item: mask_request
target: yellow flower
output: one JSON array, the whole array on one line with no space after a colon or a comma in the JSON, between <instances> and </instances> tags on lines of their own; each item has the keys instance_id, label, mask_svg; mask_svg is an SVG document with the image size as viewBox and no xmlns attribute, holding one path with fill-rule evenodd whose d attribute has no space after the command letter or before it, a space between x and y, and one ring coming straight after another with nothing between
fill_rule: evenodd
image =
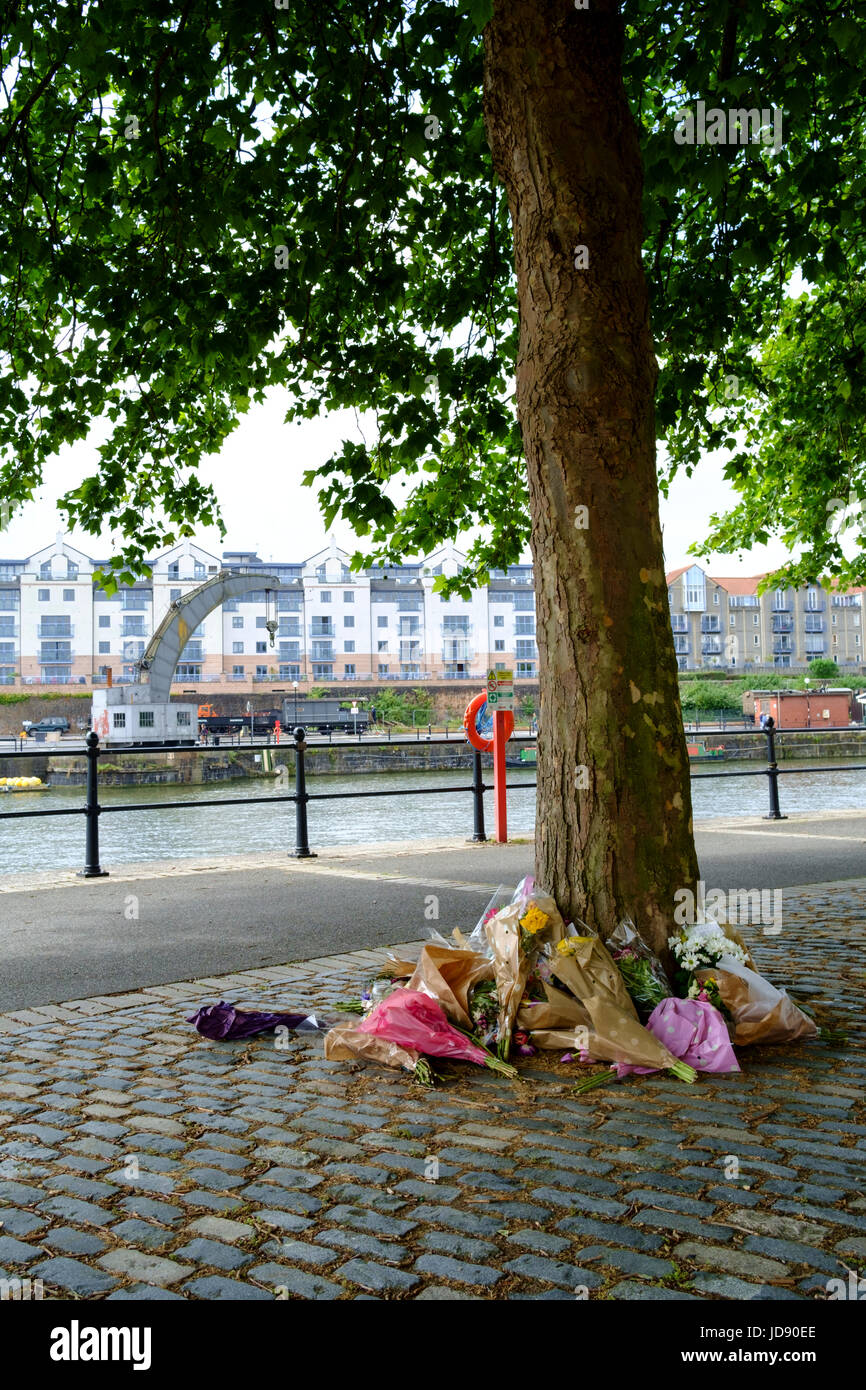
<instances>
[{"instance_id":1,"label":"yellow flower","mask_svg":"<svg viewBox=\"0 0 866 1390\"><path fill-rule=\"evenodd\" d=\"M530 934L534 934L542 930L546 927L550 920L548 915L538 908L536 904L531 903L526 914L520 921L520 925Z\"/></svg>"}]
</instances>

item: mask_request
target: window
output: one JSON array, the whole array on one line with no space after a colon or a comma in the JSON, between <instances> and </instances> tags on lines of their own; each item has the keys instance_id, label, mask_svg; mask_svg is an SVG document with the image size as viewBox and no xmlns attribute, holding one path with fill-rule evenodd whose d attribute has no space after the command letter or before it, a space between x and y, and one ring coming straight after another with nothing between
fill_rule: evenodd
<instances>
[{"instance_id":1,"label":"window","mask_svg":"<svg viewBox=\"0 0 866 1390\"><path fill-rule=\"evenodd\" d=\"M264 641L257 641L255 645L255 650L257 654L262 654L266 653L267 649L267 643Z\"/></svg>"},{"instance_id":2,"label":"window","mask_svg":"<svg viewBox=\"0 0 866 1390\"><path fill-rule=\"evenodd\" d=\"M504 639L497 639L494 643L494 651L505 651L505 643Z\"/></svg>"},{"instance_id":3,"label":"window","mask_svg":"<svg viewBox=\"0 0 866 1390\"><path fill-rule=\"evenodd\" d=\"M268 669L266 665L256 665L256 678L266 678L268 674Z\"/></svg>"},{"instance_id":4,"label":"window","mask_svg":"<svg viewBox=\"0 0 866 1390\"><path fill-rule=\"evenodd\" d=\"M494 617L494 627L504 627L504 615L498 615Z\"/></svg>"},{"instance_id":5,"label":"window","mask_svg":"<svg viewBox=\"0 0 866 1390\"><path fill-rule=\"evenodd\" d=\"M323 603L331 603L331 591L324 590L320 592L320 601Z\"/></svg>"},{"instance_id":6,"label":"window","mask_svg":"<svg viewBox=\"0 0 866 1390\"><path fill-rule=\"evenodd\" d=\"M713 599L714 605L719 605L720 601L718 589L713 594Z\"/></svg>"},{"instance_id":7,"label":"window","mask_svg":"<svg viewBox=\"0 0 866 1390\"><path fill-rule=\"evenodd\" d=\"M234 630L243 629L244 624L244 620L242 616L234 616L232 619L232 627Z\"/></svg>"},{"instance_id":8,"label":"window","mask_svg":"<svg viewBox=\"0 0 866 1390\"><path fill-rule=\"evenodd\" d=\"M504 670L505 666L504 662L495 662L495 670Z\"/></svg>"},{"instance_id":9,"label":"window","mask_svg":"<svg viewBox=\"0 0 866 1390\"><path fill-rule=\"evenodd\" d=\"M350 590L345 590L343 593L343 599L344 603L354 603L354 593Z\"/></svg>"},{"instance_id":10,"label":"window","mask_svg":"<svg viewBox=\"0 0 866 1390\"><path fill-rule=\"evenodd\" d=\"M106 628L110 627L110 615L100 615L98 619L98 627L102 628Z\"/></svg>"},{"instance_id":11,"label":"window","mask_svg":"<svg viewBox=\"0 0 866 1390\"><path fill-rule=\"evenodd\" d=\"M63 590L63 602L74 602L75 598L75 593L74 589L64 589Z\"/></svg>"},{"instance_id":12,"label":"window","mask_svg":"<svg viewBox=\"0 0 866 1390\"><path fill-rule=\"evenodd\" d=\"M389 673L389 665L387 664L379 663L377 669L377 673L380 677L385 676Z\"/></svg>"},{"instance_id":13,"label":"window","mask_svg":"<svg viewBox=\"0 0 866 1390\"><path fill-rule=\"evenodd\" d=\"M100 641L98 644L98 654L109 654L111 645L109 641Z\"/></svg>"},{"instance_id":14,"label":"window","mask_svg":"<svg viewBox=\"0 0 866 1390\"><path fill-rule=\"evenodd\" d=\"M356 669L355 664L344 664L344 675L349 676L354 676L356 673Z\"/></svg>"},{"instance_id":15,"label":"window","mask_svg":"<svg viewBox=\"0 0 866 1390\"><path fill-rule=\"evenodd\" d=\"M177 726L189 726L191 722L191 716L190 711L180 710L177 713Z\"/></svg>"},{"instance_id":16,"label":"window","mask_svg":"<svg viewBox=\"0 0 866 1390\"><path fill-rule=\"evenodd\" d=\"M379 616L377 619L377 628L386 628L388 625L388 620L387 616Z\"/></svg>"},{"instance_id":17,"label":"window","mask_svg":"<svg viewBox=\"0 0 866 1390\"><path fill-rule=\"evenodd\" d=\"M344 652L349 653L354 653L355 649L355 645L354 640L349 641L344 641Z\"/></svg>"},{"instance_id":18,"label":"window","mask_svg":"<svg viewBox=\"0 0 866 1390\"><path fill-rule=\"evenodd\" d=\"M139 728L151 728L155 726L154 710L141 710L139 713Z\"/></svg>"},{"instance_id":19,"label":"window","mask_svg":"<svg viewBox=\"0 0 866 1390\"><path fill-rule=\"evenodd\" d=\"M729 624L731 628L735 627L736 621L735 615L732 612L729 616Z\"/></svg>"},{"instance_id":20,"label":"window","mask_svg":"<svg viewBox=\"0 0 866 1390\"><path fill-rule=\"evenodd\" d=\"M379 641L377 644L377 652L386 652L388 649L388 645L387 641Z\"/></svg>"},{"instance_id":21,"label":"window","mask_svg":"<svg viewBox=\"0 0 866 1390\"><path fill-rule=\"evenodd\" d=\"M757 633L753 639L755 647L760 645L760 637Z\"/></svg>"},{"instance_id":22,"label":"window","mask_svg":"<svg viewBox=\"0 0 866 1390\"><path fill-rule=\"evenodd\" d=\"M831 621L833 626L837 626L837 615L833 613Z\"/></svg>"},{"instance_id":23,"label":"window","mask_svg":"<svg viewBox=\"0 0 866 1390\"><path fill-rule=\"evenodd\" d=\"M124 729L126 726L126 716L125 712L121 712L115 711L113 714L113 729Z\"/></svg>"},{"instance_id":24,"label":"window","mask_svg":"<svg viewBox=\"0 0 866 1390\"><path fill-rule=\"evenodd\" d=\"M239 677L243 677L245 670L244 665L233 665L232 670L233 676Z\"/></svg>"},{"instance_id":25,"label":"window","mask_svg":"<svg viewBox=\"0 0 866 1390\"><path fill-rule=\"evenodd\" d=\"M760 626L760 614L753 614L753 626Z\"/></svg>"},{"instance_id":26,"label":"window","mask_svg":"<svg viewBox=\"0 0 866 1390\"><path fill-rule=\"evenodd\" d=\"M266 616L256 616L256 627L260 629L265 628L267 620Z\"/></svg>"},{"instance_id":27,"label":"window","mask_svg":"<svg viewBox=\"0 0 866 1390\"><path fill-rule=\"evenodd\" d=\"M179 562L176 561L169 564L168 569L168 577L176 579L179 578Z\"/></svg>"},{"instance_id":28,"label":"window","mask_svg":"<svg viewBox=\"0 0 866 1390\"><path fill-rule=\"evenodd\" d=\"M355 622L354 616L352 615L350 616L344 616L343 623L344 628L354 628Z\"/></svg>"},{"instance_id":29,"label":"window","mask_svg":"<svg viewBox=\"0 0 866 1390\"><path fill-rule=\"evenodd\" d=\"M244 645L242 641L236 641L232 643L232 650L233 654L243 654L244 650Z\"/></svg>"},{"instance_id":30,"label":"window","mask_svg":"<svg viewBox=\"0 0 866 1390\"><path fill-rule=\"evenodd\" d=\"M50 601L50 589L38 589L38 601L42 602L46 602Z\"/></svg>"},{"instance_id":31,"label":"window","mask_svg":"<svg viewBox=\"0 0 866 1390\"><path fill-rule=\"evenodd\" d=\"M51 560L44 562L40 565L40 578L51 578Z\"/></svg>"}]
</instances>

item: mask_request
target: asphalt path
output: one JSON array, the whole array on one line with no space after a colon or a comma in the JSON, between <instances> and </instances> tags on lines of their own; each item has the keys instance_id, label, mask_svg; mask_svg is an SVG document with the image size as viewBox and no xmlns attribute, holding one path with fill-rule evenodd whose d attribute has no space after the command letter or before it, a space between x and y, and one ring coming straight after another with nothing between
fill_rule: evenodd
<instances>
[{"instance_id":1,"label":"asphalt path","mask_svg":"<svg viewBox=\"0 0 866 1390\"><path fill-rule=\"evenodd\" d=\"M216 861L180 861L112 867L109 877L85 881L66 871L0 879L0 1011L50 1003L399 942L427 935L428 928L471 930L498 885L512 885L533 866L531 842L471 845L458 840L331 850L309 861L247 857ZM704 823L696 834L701 870L708 889L761 889L866 878L866 813L833 813L774 822L757 819Z\"/></svg>"}]
</instances>

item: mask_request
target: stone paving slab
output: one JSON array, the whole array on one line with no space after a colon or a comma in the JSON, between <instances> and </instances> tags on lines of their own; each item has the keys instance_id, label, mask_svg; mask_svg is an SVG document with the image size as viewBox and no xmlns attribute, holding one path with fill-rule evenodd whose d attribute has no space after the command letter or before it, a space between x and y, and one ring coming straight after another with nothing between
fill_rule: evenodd
<instances>
[{"instance_id":1,"label":"stone paving slab","mask_svg":"<svg viewBox=\"0 0 866 1390\"><path fill-rule=\"evenodd\" d=\"M866 885L823 886L787 892L784 931L774 938L744 929L761 969L812 1007L831 1033L818 1044L740 1050L742 1073L685 1086L668 1076L632 1078L580 1097L572 1092L580 1071L550 1056L525 1062L518 1082L468 1067L446 1066L433 1092L383 1068L326 1063L316 1034L212 1044L195 1034L185 1017L216 998L273 1009L309 1009L336 1020L333 1002L359 992L388 954L383 948L201 980L0 1015L0 1280L42 1279L46 1299L409 1299L826 1300L829 1280L866 1272L864 948Z\"/></svg>"}]
</instances>

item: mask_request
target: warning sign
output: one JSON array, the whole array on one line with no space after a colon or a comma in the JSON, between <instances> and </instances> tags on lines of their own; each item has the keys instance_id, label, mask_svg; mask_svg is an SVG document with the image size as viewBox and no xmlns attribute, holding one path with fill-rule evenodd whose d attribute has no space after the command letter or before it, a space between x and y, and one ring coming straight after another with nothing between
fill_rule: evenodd
<instances>
[{"instance_id":1,"label":"warning sign","mask_svg":"<svg viewBox=\"0 0 866 1390\"><path fill-rule=\"evenodd\" d=\"M513 710L514 698L513 670L489 670L487 678L487 697L489 706L494 710Z\"/></svg>"}]
</instances>

